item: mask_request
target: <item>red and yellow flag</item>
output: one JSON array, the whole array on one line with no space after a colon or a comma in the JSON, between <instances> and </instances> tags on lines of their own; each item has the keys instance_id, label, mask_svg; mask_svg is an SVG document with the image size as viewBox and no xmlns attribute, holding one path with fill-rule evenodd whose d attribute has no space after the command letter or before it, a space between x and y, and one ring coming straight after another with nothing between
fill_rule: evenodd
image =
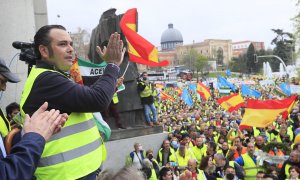
<instances>
[{"instance_id":1,"label":"red and yellow flag","mask_svg":"<svg viewBox=\"0 0 300 180\"><path fill-rule=\"evenodd\" d=\"M120 22L120 26L122 30L122 31L126 38L128 43L128 47L129 59L134 62L136 63L145 65L150 66L165 66L169 65L169 61L168 60L158 61L158 51L156 47L141 36L136 32L137 10L138 9L135 8L127 10L127 11L123 16Z\"/></svg>"},{"instance_id":2,"label":"red and yellow flag","mask_svg":"<svg viewBox=\"0 0 300 180\"><path fill-rule=\"evenodd\" d=\"M174 98L167 94L162 91L160 93L160 98L163 100L174 100Z\"/></svg>"},{"instance_id":3,"label":"red and yellow flag","mask_svg":"<svg viewBox=\"0 0 300 180\"><path fill-rule=\"evenodd\" d=\"M72 65L70 69L70 74L75 83L83 85L83 80L79 69L78 60L76 56L75 58Z\"/></svg>"},{"instance_id":4,"label":"red and yellow flag","mask_svg":"<svg viewBox=\"0 0 300 180\"><path fill-rule=\"evenodd\" d=\"M274 122L278 116L289 109L292 103L293 104L296 100L297 96L292 96L290 97L285 99L279 100L259 100L251 99L247 100L247 105L245 109L245 113L244 114L240 125L244 125L258 127L266 127Z\"/></svg>"},{"instance_id":5,"label":"red and yellow flag","mask_svg":"<svg viewBox=\"0 0 300 180\"><path fill-rule=\"evenodd\" d=\"M200 96L205 100L203 101L207 101L209 98L210 97L211 97L210 89L207 87L201 82L200 81L197 85L197 89L196 90L199 95L200 93Z\"/></svg>"},{"instance_id":6,"label":"red and yellow flag","mask_svg":"<svg viewBox=\"0 0 300 180\"><path fill-rule=\"evenodd\" d=\"M174 88L174 92L175 90L178 94L178 96L181 96L182 94L182 90L178 87L176 88Z\"/></svg>"},{"instance_id":7,"label":"red and yellow flag","mask_svg":"<svg viewBox=\"0 0 300 180\"><path fill-rule=\"evenodd\" d=\"M155 86L156 88L160 88L160 89L164 88L164 85L159 83L156 83Z\"/></svg>"},{"instance_id":8,"label":"red and yellow flag","mask_svg":"<svg viewBox=\"0 0 300 180\"><path fill-rule=\"evenodd\" d=\"M237 93L227 96L225 96L217 100L217 101L223 108L229 112L231 112L235 110L237 110L241 107L245 105L244 102L244 101L241 95Z\"/></svg>"}]
</instances>

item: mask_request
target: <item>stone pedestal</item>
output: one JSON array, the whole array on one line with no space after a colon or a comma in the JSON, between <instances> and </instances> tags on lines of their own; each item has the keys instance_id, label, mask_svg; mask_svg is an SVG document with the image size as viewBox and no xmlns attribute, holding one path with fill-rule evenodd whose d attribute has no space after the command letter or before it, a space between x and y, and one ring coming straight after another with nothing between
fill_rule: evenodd
<instances>
[{"instance_id":1,"label":"stone pedestal","mask_svg":"<svg viewBox=\"0 0 300 180\"><path fill-rule=\"evenodd\" d=\"M121 169L125 164L126 158L130 152L134 150L134 143L138 142L142 145L144 150L153 149L154 157L157 157L158 150L161 148L162 142L168 137L168 133L162 131L162 126L155 126L154 128L148 127L140 127L131 129L121 130L113 130L111 140L105 143L107 151L107 159L103 165L103 170L107 169L117 171ZM148 133L150 135L141 135Z\"/></svg>"}]
</instances>

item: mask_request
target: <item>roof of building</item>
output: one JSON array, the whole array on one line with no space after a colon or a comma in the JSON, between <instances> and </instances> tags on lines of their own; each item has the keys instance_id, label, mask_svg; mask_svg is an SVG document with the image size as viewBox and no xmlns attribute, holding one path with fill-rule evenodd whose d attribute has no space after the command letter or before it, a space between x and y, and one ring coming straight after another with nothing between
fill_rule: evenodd
<instances>
[{"instance_id":1,"label":"roof of building","mask_svg":"<svg viewBox=\"0 0 300 180\"><path fill-rule=\"evenodd\" d=\"M170 42L183 42L183 38L182 35L179 30L173 28L173 24L171 23L172 24L168 24L168 29L163 32L161 38L161 43Z\"/></svg>"}]
</instances>

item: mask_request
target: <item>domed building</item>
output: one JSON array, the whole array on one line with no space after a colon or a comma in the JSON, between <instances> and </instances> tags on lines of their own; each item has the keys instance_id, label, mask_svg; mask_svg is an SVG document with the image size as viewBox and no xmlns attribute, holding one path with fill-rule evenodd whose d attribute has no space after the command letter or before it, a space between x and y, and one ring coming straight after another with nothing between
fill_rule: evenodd
<instances>
[{"instance_id":1,"label":"domed building","mask_svg":"<svg viewBox=\"0 0 300 180\"><path fill-rule=\"evenodd\" d=\"M169 24L168 25L168 29L163 32L161 38L161 47L162 51L166 51L173 50L175 49L176 45L181 45L183 44L183 40L182 35L179 30L173 28L173 24L171 23Z\"/></svg>"},{"instance_id":2,"label":"domed building","mask_svg":"<svg viewBox=\"0 0 300 180\"><path fill-rule=\"evenodd\" d=\"M161 38L161 45L160 50L158 54L159 60L169 60L170 62L170 66L172 67L179 64L179 59L177 58L176 51L176 47L184 45L183 44L183 40L182 35L179 30L173 28L173 24L171 23L169 24L168 25L168 29L163 32Z\"/></svg>"}]
</instances>

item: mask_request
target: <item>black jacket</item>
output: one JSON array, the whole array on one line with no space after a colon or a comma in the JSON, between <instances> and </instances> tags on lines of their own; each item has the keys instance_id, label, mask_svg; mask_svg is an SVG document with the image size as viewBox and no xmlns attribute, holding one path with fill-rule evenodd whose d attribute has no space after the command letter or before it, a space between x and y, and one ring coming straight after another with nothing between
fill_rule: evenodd
<instances>
[{"instance_id":1,"label":"black jacket","mask_svg":"<svg viewBox=\"0 0 300 180\"><path fill-rule=\"evenodd\" d=\"M44 72L39 75L36 79L34 83L31 91L23 107L24 112L30 115L32 115L46 100L49 104L48 109L55 109L60 110L61 113L82 112L98 112L102 110L107 108L111 101L113 95L115 91L117 76L118 78L119 69L116 65L108 64L105 70L103 75L92 85L88 87L77 84L72 81L62 74L49 71ZM53 69L53 67L46 63L42 61L38 61L37 66L40 68Z\"/></svg>"}]
</instances>

